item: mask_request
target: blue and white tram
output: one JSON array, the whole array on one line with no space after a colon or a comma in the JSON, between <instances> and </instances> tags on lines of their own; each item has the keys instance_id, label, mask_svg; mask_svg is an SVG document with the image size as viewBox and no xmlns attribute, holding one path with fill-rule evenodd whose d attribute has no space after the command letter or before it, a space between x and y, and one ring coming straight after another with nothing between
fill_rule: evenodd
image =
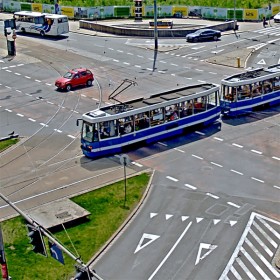
<instances>
[{"instance_id":1,"label":"blue and white tram","mask_svg":"<svg viewBox=\"0 0 280 280\"><path fill-rule=\"evenodd\" d=\"M259 68L251 70L225 78L221 82L220 104L221 106L222 114L228 116L233 116L251 112L253 108L264 104L275 105L280 103L280 63L266 68Z\"/></svg>"},{"instance_id":2,"label":"blue and white tram","mask_svg":"<svg viewBox=\"0 0 280 280\"><path fill-rule=\"evenodd\" d=\"M183 133L183 130L188 127L199 124L208 125L218 119L220 115L219 96L219 85L204 83L206 84L193 85L162 93L152 95L148 98L141 98L100 108L86 113L82 115L81 146L84 155L90 158L94 158L122 152L122 147L140 142L151 143L159 140L165 138ZM80 118L76 124L79 124Z\"/></svg>"}]
</instances>

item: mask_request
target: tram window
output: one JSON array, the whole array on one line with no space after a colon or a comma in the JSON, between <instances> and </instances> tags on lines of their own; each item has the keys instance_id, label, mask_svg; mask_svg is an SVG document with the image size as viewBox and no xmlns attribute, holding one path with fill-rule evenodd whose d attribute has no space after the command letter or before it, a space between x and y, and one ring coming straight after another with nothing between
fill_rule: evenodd
<instances>
[{"instance_id":1,"label":"tram window","mask_svg":"<svg viewBox=\"0 0 280 280\"><path fill-rule=\"evenodd\" d=\"M99 125L99 129L100 139L103 139L116 136L116 121L114 120L110 121L100 122Z\"/></svg>"},{"instance_id":2,"label":"tram window","mask_svg":"<svg viewBox=\"0 0 280 280\"><path fill-rule=\"evenodd\" d=\"M153 126L163 123L164 118L163 113L163 108L157 108L159 109L152 110L150 113L151 126Z\"/></svg>"},{"instance_id":3,"label":"tram window","mask_svg":"<svg viewBox=\"0 0 280 280\"><path fill-rule=\"evenodd\" d=\"M98 132L97 134L96 124L91 124L84 122L83 125L82 134L82 138L87 141L92 142L98 141Z\"/></svg>"},{"instance_id":4,"label":"tram window","mask_svg":"<svg viewBox=\"0 0 280 280\"><path fill-rule=\"evenodd\" d=\"M195 98L194 101L194 111L195 115L197 113L199 113L206 110L204 97L198 97L200 98Z\"/></svg>"},{"instance_id":5,"label":"tram window","mask_svg":"<svg viewBox=\"0 0 280 280\"><path fill-rule=\"evenodd\" d=\"M254 97L258 96L262 94L262 87L260 83L258 82L257 82L253 84L252 87L252 97Z\"/></svg>"},{"instance_id":6,"label":"tram window","mask_svg":"<svg viewBox=\"0 0 280 280\"><path fill-rule=\"evenodd\" d=\"M134 127L133 116L129 116L124 118L118 119L118 124L119 134L121 135L129 133L134 131Z\"/></svg>"},{"instance_id":7,"label":"tram window","mask_svg":"<svg viewBox=\"0 0 280 280\"><path fill-rule=\"evenodd\" d=\"M236 100L236 96L237 90L235 87L227 87L226 85L224 93L224 99L228 101L232 101Z\"/></svg>"},{"instance_id":8,"label":"tram window","mask_svg":"<svg viewBox=\"0 0 280 280\"><path fill-rule=\"evenodd\" d=\"M214 92L205 97L208 99L206 99L207 105L206 109L208 109L212 108L217 105L217 92Z\"/></svg>"},{"instance_id":9,"label":"tram window","mask_svg":"<svg viewBox=\"0 0 280 280\"><path fill-rule=\"evenodd\" d=\"M272 85L273 83L273 91L279 90L280 88L280 75L279 77L275 77L273 80Z\"/></svg>"},{"instance_id":10,"label":"tram window","mask_svg":"<svg viewBox=\"0 0 280 280\"><path fill-rule=\"evenodd\" d=\"M150 125L150 119L149 115L150 115L149 111L141 113L135 115L135 130L138 131L136 130L141 130L145 128L148 128Z\"/></svg>"},{"instance_id":11,"label":"tram window","mask_svg":"<svg viewBox=\"0 0 280 280\"><path fill-rule=\"evenodd\" d=\"M241 100L251 98L251 93L250 86L248 85L241 85L243 86L239 86L237 89L237 96L238 100Z\"/></svg>"},{"instance_id":12,"label":"tram window","mask_svg":"<svg viewBox=\"0 0 280 280\"><path fill-rule=\"evenodd\" d=\"M166 122L175 120L179 118L179 115L178 104L174 105L172 105L165 107L165 120Z\"/></svg>"}]
</instances>

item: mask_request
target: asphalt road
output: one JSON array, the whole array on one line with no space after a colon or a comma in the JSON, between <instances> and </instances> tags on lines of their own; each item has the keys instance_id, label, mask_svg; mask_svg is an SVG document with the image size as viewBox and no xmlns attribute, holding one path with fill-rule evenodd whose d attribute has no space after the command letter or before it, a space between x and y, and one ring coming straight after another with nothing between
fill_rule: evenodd
<instances>
[{"instance_id":1,"label":"asphalt road","mask_svg":"<svg viewBox=\"0 0 280 280\"><path fill-rule=\"evenodd\" d=\"M258 28L247 32L225 35L217 42L190 44L181 39L174 41L160 40L163 51L154 54L151 40L145 39L102 37L72 33L60 40L30 36L19 36L17 40L17 55L13 60L5 56L5 41L1 40L0 137L14 131L25 137L20 145L1 154L1 191L24 210L61 198L74 195L122 178L123 174L118 157L113 156L95 161L86 160L79 149L79 129L75 121L86 111L97 108L101 94L103 102L109 103L108 96L126 78L136 81L138 85L122 93L121 100L147 95L180 86L205 81L219 83L222 78L242 70L224 65L214 59L227 58L235 64L237 53L242 54L254 48L254 53L247 61L247 66L255 67L273 64L280 59L278 31ZM223 119L216 125L191 131L183 136L128 152L134 164L128 168L128 175L149 168L156 170L150 195L139 213L110 248L92 264L99 274L106 279L217 279L222 275L231 279L251 277L272 279L278 275L267 263L272 263L276 251L275 244L279 244L279 161L280 118L279 120L279 106L231 120ZM78 89L68 93L56 91L53 83L56 78L68 69L78 66L87 66L95 71L96 82L93 87ZM15 214L11 209L1 202L1 220ZM273 42L267 42L268 35Z\"/></svg>"}]
</instances>

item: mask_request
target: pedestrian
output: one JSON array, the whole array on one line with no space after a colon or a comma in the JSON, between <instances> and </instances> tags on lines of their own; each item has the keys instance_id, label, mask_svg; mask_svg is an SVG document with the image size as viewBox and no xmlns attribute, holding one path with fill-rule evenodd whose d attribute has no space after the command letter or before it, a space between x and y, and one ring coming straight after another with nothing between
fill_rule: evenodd
<instances>
[{"instance_id":1,"label":"pedestrian","mask_svg":"<svg viewBox=\"0 0 280 280\"><path fill-rule=\"evenodd\" d=\"M265 16L263 16L263 27L266 28L267 22Z\"/></svg>"}]
</instances>

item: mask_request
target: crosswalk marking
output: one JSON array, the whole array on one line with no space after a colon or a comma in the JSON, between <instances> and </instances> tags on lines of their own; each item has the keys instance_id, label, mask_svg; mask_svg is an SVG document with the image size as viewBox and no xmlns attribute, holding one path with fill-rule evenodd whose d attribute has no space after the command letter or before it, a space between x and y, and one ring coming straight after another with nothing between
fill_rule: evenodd
<instances>
[{"instance_id":1,"label":"crosswalk marking","mask_svg":"<svg viewBox=\"0 0 280 280\"><path fill-rule=\"evenodd\" d=\"M249 232L260 245L267 253L271 258L273 255L273 253L264 243L256 234L251 228L249 231Z\"/></svg>"},{"instance_id":2,"label":"crosswalk marking","mask_svg":"<svg viewBox=\"0 0 280 280\"><path fill-rule=\"evenodd\" d=\"M278 247L277 243L264 231L254 220L253 224L262 234L271 244L274 248L277 248Z\"/></svg>"},{"instance_id":3,"label":"crosswalk marking","mask_svg":"<svg viewBox=\"0 0 280 280\"><path fill-rule=\"evenodd\" d=\"M247 259L259 273L262 277L262 279L269 280L270 280L270 279L260 267L254 260L246 251L243 247L241 247L241 251L243 254Z\"/></svg>"},{"instance_id":4,"label":"crosswalk marking","mask_svg":"<svg viewBox=\"0 0 280 280\"><path fill-rule=\"evenodd\" d=\"M258 250L248 239L245 239L245 243L250 247L259 258L267 267L275 276L275 277L279 278L280 276L280 275L276 270Z\"/></svg>"},{"instance_id":5,"label":"crosswalk marking","mask_svg":"<svg viewBox=\"0 0 280 280\"><path fill-rule=\"evenodd\" d=\"M236 278L238 280L242 280L242 278L235 268L232 266L230 270Z\"/></svg>"},{"instance_id":6,"label":"crosswalk marking","mask_svg":"<svg viewBox=\"0 0 280 280\"><path fill-rule=\"evenodd\" d=\"M249 279L253 280L257 280L246 266L240 258L237 258L236 260L239 265L245 272L249 277Z\"/></svg>"},{"instance_id":7,"label":"crosswalk marking","mask_svg":"<svg viewBox=\"0 0 280 280\"><path fill-rule=\"evenodd\" d=\"M280 234L273 229L268 223L263 220L258 218L258 219L267 229L271 231L271 233L273 233L279 240L280 238Z\"/></svg>"}]
</instances>

